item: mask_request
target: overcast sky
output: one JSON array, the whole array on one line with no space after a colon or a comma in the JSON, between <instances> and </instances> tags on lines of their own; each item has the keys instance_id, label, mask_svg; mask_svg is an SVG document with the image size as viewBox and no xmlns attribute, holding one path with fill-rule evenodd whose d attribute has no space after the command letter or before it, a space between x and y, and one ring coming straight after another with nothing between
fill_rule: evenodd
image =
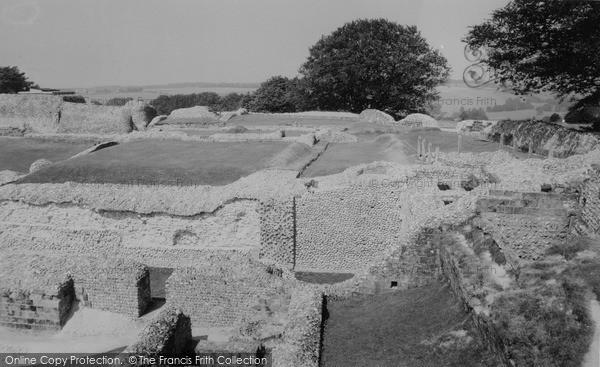
<instances>
[{"instance_id":1,"label":"overcast sky","mask_svg":"<svg viewBox=\"0 0 600 367\"><path fill-rule=\"evenodd\" d=\"M1 13L0 36L0 66L17 66L42 87L88 87L106 85L141 85L186 82L261 82L273 75L296 76L300 65L305 61L310 46L348 21L361 18L384 18L406 25L417 25L432 47L441 50L453 68L451 78L460 79L464 68L469 64L463 57L464 45L460 41L469 26L481 23L493 10L505 6L506 0L258 0L0 0Z\"/></svg>"}]
</instances>

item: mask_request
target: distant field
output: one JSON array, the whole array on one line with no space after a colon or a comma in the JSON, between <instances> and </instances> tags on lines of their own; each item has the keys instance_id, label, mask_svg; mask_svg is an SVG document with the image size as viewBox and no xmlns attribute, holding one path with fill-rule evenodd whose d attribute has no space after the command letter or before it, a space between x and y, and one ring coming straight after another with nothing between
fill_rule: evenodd
<instances>
[{"instance_id":1,"label":"distant field","mask_svg":"<svg viewBox=\"0 0 600 367\"><path fill-rule=\"evenodd\" d=\"M440 93L440 103L442 110L448 113L458 112L462 106L466 109L477 108L482 108L485 110L486 106L500 105L504 104L507 99L516 97L515 95L510 93L502 92L492 89L486 88L471 88L466 86L462 87L454 86L442 86L437 88Z\"/></svg>"},{"instance_id":2,"label":"distant field","mask_svg":"<svg viewBox=\"0 0 600 367\"><path fill-rule=\"evenodd\" d=\"M456 112L459 112L462 106L466 109L481 108L485 110L487 106L503 105L507 99L518 97L514 94L495 90L494 86L479 88L472 88L466 86L443 86L436 88L440 93L440 99L439 103L442 109L447 115L451 115ZM546 111L542 115L538 115L534 108L529 110L494 112L485 112L490 120L513 119L513 120L530 119L533 117L541 118L544 116L550 116L553 112ZM541 99L552 98L552 96L547 94L540 94ZM558 112L563 117L565 112ZM534 107L542 105L533 103Z\"/></svg>"},{"instance_id":3,"label":"distant field","mask_svg":"<svg viewBox=\"0 0 600 367\"><path fill-rule=\"evenodd\" d=\"M141 92L125 92L121 93L117 92L111 93L80 93L87 101L94 100L101 102L107 101L113 98L128 98L141 99L147 101L154 99L161 95L190 94L208 92L214 92L222 96L231 93L245 94L253 92L256 88L240 88L228 87L216 88L218 87L208 88L194 87L196 88L168 88L162 89L144 90Z\"/></svg>"},{"instance_id":4,"label":"distant field","mask_svg":"<svg viewBox=\"0 0 600 367\"><path fill-rule=\"evenodd\" d=\"M91 147L100 141L82 140L57 140L30 138L12 138L0 137L0 171L5 170L10 170L23 173L28 173L31 164L37 160L43 158L55 162L64 160Z\"/></svg>"},{"instance_id":5,"label":"distant field","mask_svg":"<svg viewBox=\"0 0 600 367\"><path fill-rule=\"evenodd\" d=\"M158 141L135 141L118 145L48 167L26 177L22 182L37 183L61 183L70 181L88 183L106 183L142 185L225 185L264 168L276 154L282 151L289 144L281 142L247 142L243 143L189 142L174 140L162 140Z\"/></svg>"}]
</instances>

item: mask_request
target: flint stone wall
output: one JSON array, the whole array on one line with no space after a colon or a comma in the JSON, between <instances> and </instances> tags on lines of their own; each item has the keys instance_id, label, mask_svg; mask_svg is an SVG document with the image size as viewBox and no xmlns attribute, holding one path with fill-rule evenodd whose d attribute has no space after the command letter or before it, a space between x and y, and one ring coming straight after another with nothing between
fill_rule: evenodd
<instances>
[{"instance_id":1,"label":"flint stone wall","mask_svg":"<svg viewBox=\"0 0 600 367\"><path fill-rule=\"evenodd\" d=\"M361 122L365 122L379 124L395 124L396 122L392 116L382 111L374 109L366 109L360 113L358 117Z\"/></svg>"},{"instance_id":2,"label":"flint stone wall","mask_svg":"<svg viewBox=\"0 0 600 367\"><path fill-rule=\"evenodd\" d=\"M441 270L448 282L455 296L462 301L463 308L469 313L481 337L491 351L507 366L511 366L507 355L507 349L495 326L488 316L477 309L479 302L470 285L464 280L465 276L456 258L452 255L452 251L444 246L440 246L439 259Z\"/></svg>"},{"instance_id":3,"label":"flint stone wall","mask_svg":"<svg viewBox=\"0 0 600 367\"><path fill-rule=\"evenodd\" d=\"M64 102L62 96L38 95L0 94L0 132L13 135L21 133L60 134L122 134L131 132L134 128L132 116L136 113L130 109L110 106L100 106L85 104Z\"/></svg>"},{"instance_id":4,"label":"flint stone wall","mask_svg":"<svg viewBox=\"0 0 600 367\"><path fill-rule=\"evenodd\" d=\"M195 266L198 261L216 252L239 252L246 253L259 249L261 236L257 200L237 200L221 207L215 212L186 217L157 214L144 215L130 212L110 211L94 211L82 206L70 204L51 204L39 206L13 201L0 201L0 230L2 237L0 244L0 253L38 254L76 256L89 256L132 259L154 267L176 267Z\"/></svg>"},{"instance_id":5,"label":"flint stone wall","mask_svg":"<svg viewBox=\"0 0 600 367\"><path fill-rule=\"evenodd\" d=\"M64 103L62 97L56 96L0 94L0 127L7 128L12 127L24 132L48 133L52 133L56 132L59 122L61 109Z\"/></svg>"},{"instance_id":6,"label":"flint stone wall","mask_svg":"<svg viewBox=\"0 0 600 367\"><path fill-rule=\"evenodd\" d=\"M143 355L148 357L171 356L183 355L193 351L190 344L192 341L191 319L180 310L171 306L167 306L145 327L134 344L128 346L123 352L124 356L121 360L127 361L127 355Z\"/></svg>"},{"instance_id":7,"label":"flint stone wall","mask_svg":"<svg viewBox=\"0 0 600 367\"><path fill-rule=\"evenodd\" d=\"M259 257L273 261L290 269L294 267L295 261L295 198L288 200L270 200L261 202L259 207L260 217L260 240L261 244Z\"/></svg>"},{"instance_id":8,"label":"flint stone wall","mask_svg":"<svg viewBox=\"0 0 600 367\"><path fill-rule=\"evenodd\" d=\"M363 269L388 247L396 243L401 234L401 227L404 216L402 212L402 198L400 190L387 188L352 187L317 193L305 194L296 200L296 269L301 270L353 272Z\"/></svg>"},{"instance_id":9,"label":"flint stone wall","mask_svg":"<svg viewBox=\"0 0 600 367\"><path fill-rule=\"evenodd\" d=\"M76 134L85 134L89 133L98 134L125 134L133 131L133 123L130 111L123 110L121 107L109 106L101 106L73 103L64 103L61 108L59 121L56 132L67 134L71 133Z\"/></svg>"},{"instance_id":10,"label":"flint stone wall","mask_svg":"<svg viewBox=\"0 0 600 367\"><path fill-rule=\"evenodd\" d=\"M275 366L284 367L318 367L321 350L322 317L324 305L323 304L324 298L322 292L308 288L298 288L292 294L289 315L289 320L284 330L283 337L285 343L276 347L273 352L273 360Z\"/></svg>"},{"instance_id":11,"label":"flint stone wall","mask_svg":"<svg viewBox=\"0 0 600 367\"><path fill-rule=\"evenodd\" d=\"M399 121L399 124L409 127L422 127L435 128L439 128L440 126L438 121L432 117L427 115L418 113L414 113L407 116L403 119Z\"/></svg>"},{"instance_id":12,"label":"flint stone wall","mask_svg":"<svg viewBox=\"0 0 600 367\"><path fill-rule=\"evenodd\" d=\"M575 154L584 154L598 147L600 143L598 136L591 134L578 132L555 124L536 121L520 121L502 120L497 123L492 125L486 132L488 139L499 142L501 134L504 134L505 139L504 144L511 146L515 140L518 148L524 151L528 150L530 141L532 144L533 152L542 155L547 155L552 148L554 157L566 157Z\"/></svg>"},{"instance_id":13,"label":"flint stone wall","mask_svg":"<svg viewBox=\"0 0 600 367\"><path fill-rule=\"evenodd\" d=\"M397 249L379 263L371 267L369 271L369 277L362 282L358 289L359 293L368 294L377 294L393 292L399 289L406 289L429 284L436 282L440 274L440 271L438 259L440 232L438 231L426 228L410 238L405 242L400 245Z\"/></svg>"},{"instance_id":14,"label":"flint stone wall","mask_svg":"<svg viewBox=\"0 0 600 367\"><path fill-rule=\"evenodd\" d=\"M585 181L584 182L581 189L581 193L579 201L581 208L581 218L586 224L589 230L596 235L600 235L600 166L595 165L590 174L590 178Z\"/></svg>"},{"instance_id":15,"label":"flint stone wall","mask_svg":"<svg viewBox=\"0 0 600 367\"><path fill-rule=\"evenodd\" d=\"M499 245L506 254L509 261L515 265L522 260L536 260L552 246L562 244L570 231L573 218L577 205L577 196L572 194L499 192L492 190L490 194L495 196L478 199L476 210L481 214L473 223L491 234L497 241Z\"/></svg>"},{"instance_id":16,"label":"flint stone wall","mask_svg":"<svg viewBox=\"0 0 600 367\"><path fill-rule=\"evenodd\" d=\"M193 325L221 327L233 326L247 319L266 317L286 317L290 302L291 295L282 278L267 273L266 269L241 269L233 263L232 267L209 270L205 269L185 268L176 269L166 283L166 298L170 304L181 309L184 313L190 315Z\"/></svg>"}]
</instances>

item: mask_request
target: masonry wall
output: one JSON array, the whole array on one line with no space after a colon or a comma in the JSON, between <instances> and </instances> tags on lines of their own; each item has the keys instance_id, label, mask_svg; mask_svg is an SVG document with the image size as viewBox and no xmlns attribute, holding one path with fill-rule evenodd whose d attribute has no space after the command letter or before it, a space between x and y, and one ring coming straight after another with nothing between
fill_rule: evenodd
<instances>
[{"instance_id":1,"label":"masonry wall","mask_svg":"<svg viewBox=\"0 0 600 367\"><path fill-rule=\"evenodd\" d=\"M131 260L108 258L96 258L83 256L69 257L64 254L60 257L36 255L26 255L18 254L1 254L0 261L0 286L7 288L18 287L29 290L48 289L47 285L56 283L67 274L71 280L75 298L79 301L81 306L95 308L137 317L143 313L151 301L149 275L147 267Z\"/></svg>"},{"instance_id":2,"label":"masonry wall","mask_svg":"<svg viewBox=\"0 0 600 367\"><path fill-rule=\"evenodd\" d=\"M399 189L375 187L351 187L330 191L305 194L296 200L296 270L303 270L352 272L365 268L385 249L398 241L401 233L401 226L403 218L401 193Z\"/></svg>"},{"instance_id":3,"label":"masonry wall","mask_svg":"<svg viewBox=\"0 0 600 367\"><path fill-rule=\"evenodd\" d=\"M213 212L192 216L174 216L159 214L139 214L130 212L110 211L95 211L81 206L69 204L51 204L40 206L11 201L0 202L0 229L2 236L0 243L0 253L45 254L66 254L70 256L89 256L132 259L154 267L176 267L195 266L215 252L246 253L259 249L261 234L257 200L239 200L225 205Z\"/></svg>"},{"instance_id":4,"label":"masonry wall","mask_svg":"<svg viewBox=\"0 0 600 367\"><path fill-rule=\"evenodd\" d=\"M44 289L35 289L27 290L14 288L5 288L0 291L0 325L11 328L31 330L54 331L60 330L66 322L75 294L74 293L73 282L70 278L55 286Z\"/></svg>"},{"instance_id":5,"label":"masonry wall","mask_svg":"<svg viewBox=\"0 0 600 367\"><path fill-rule=\"evenodd\" d=\"M440 232L437 230L426 228L421 231L404 242L394 251L387 256L382 261L372 265L369 271L369 277L363 281L359 288L359 293L370 294L375 294L391 292L400 289L405 289L418 286L423 286L437 281L440 273L439 268L438 255Z\"/></svg>"},{"instance_id":6,"label":"masonry wall","mask_svg":"<svg viewBox=\"0 0 600 367\"><path fill-rule=\"evenodd\" d=\"M590 231L597 235L600 234L600 166L596 165L590 172L590 178L584 182L581 188L581 193L579 201L581 208L581 218L586 224Z\"/></svg>"},{"instance_id":7,"label":"masonry wall","mask_svg":"<svg viewBox=\"0 0 600 367\"><path fill-rule=\"evenodd\" d=\"M284 344L277 346L273 352L273 360L275 366L284 367L318 367L321 353L321 342L323 318L324 298L322 292L308 287L306 288L298 288L293 292L290 307L290 312L289 320L284 330L283 336Z\"/></svg>"},{"instance_id":8,"label":"masonry wall","mask_svg":"<svg viewBox=\"0 0 600 367\"><path fill-rule=\"evenodd\" d=\"M180 310L174 307L167 306L145 327L135 343L127 347L124 352L124 358L120 359L127 361L127 355L143 355L148 357L171 356L177 356L184 355L192 351L191 344L192 341L191 319Z\"/></svg>"},{"instance_id":9,"label":"masonry wall","mask_svg":"<svg viewBox=\"0 0 600 367\"><path fill-rule=\"evenodd\" d=\"M259 207L260 219L260 257L266 259L273 261L283 266L290 268L294 268L295 258L295 198L288 200L270 200L261 202Z\"/></svg>"},{"instance_id":10,"label":"masonry wall","mask_svg":"<svg viewBox=\"0 0 600 367\"><path fill-rule=\"evenodd\" d=\"M220 327L233 326L247 319L254 317L286 317L291 297L282 278L264 273L243 271L239 267L232 265L235 271L224 269L220 269L215 272L207 272L203 270L189 268L176 270L166 283L166 290L168 303L180 309L190 317L194 326L200 325Z\"/></svg>"},{"instance_id":11,"label":"masonry wall","mask_svg":"<svg viewBox=\"0 0 600 367\"><path fill-rule=\"evenodd\" d=\"M464 279L463 272L458 263L458 259L453 256L452 251L448 248L441 246L439 254L441 270L456 297L461 300L464 308L471 316L477 329L483 340L491 351L507 366L511 365L508 360L507 356L506 347L503 341L500 337L493 323L486 314L475 309L479 303L472 289Z\"/></svg>"},{"instance_id":12,"label":"masonry wall","mask_svg":"<svg viewBox=\"0 0 600 367\"><path fill-rule=\"evenodd\" d=\"M84 104L64 102L61 96L40 95L0 94L0 126L1 130L15 129L22 132L33 133L72 133L79 134L86 133L109 134L118 134L131 132L134 127L132 119L132 110L125 108L106 106L97 106Z\"/></svg>"},{"instance_id":13,"label":"masonry wall","mask_svg":"<svg viewBox=\"0 0 600 367\"><path fill-rule=\"evenodd\" d=\"M576 212L577 198L576 194L531 193L497 192L492 190L490 197L478 199L477 210L481 215L475 219L474 224L491 234L505 253L509 261L514 264L522 260L536 260L552 246L562 244L570 231L572 221Z\"/></svg>"},{"instance_id":14,"label":"masonry wall","mask_svg":"<svg viewBox=\"0 0 600 367\"><path fill-rule=\"evenodd\" d=\"M520 121L502 120L492 126L487 132L488 138L494 141L498 141L502 133L506 139L505 144L512 145L514 139L519 149L527 150L531 141L534 152L543 155L547 155L549 150L553 148L555 157L564 157L576 154L582 154L594 149L598 146L600 142L597 136L590 134L578 132L555 124L536 121Z\"/></svg>"}]
</instances>

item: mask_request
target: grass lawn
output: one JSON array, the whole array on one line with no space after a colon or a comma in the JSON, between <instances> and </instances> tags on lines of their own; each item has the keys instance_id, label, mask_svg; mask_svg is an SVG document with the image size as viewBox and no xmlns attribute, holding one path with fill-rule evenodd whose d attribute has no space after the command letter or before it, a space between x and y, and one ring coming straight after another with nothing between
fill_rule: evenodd
<instances>
[{"instance_id":1,"label":"grass lawn","mask_svg":"<svg viewBox=\"0 0 600 367\"><path fill-rule=\"evenodd\" d=\"M340 301L327 302L328 317L324 329L322 359L322 367L368 366L373 367L413 367L426 366L437 367L454 366L458 367L493 366L490 356L483 346L478 342L468 315L464 313L447 286L441 283L387 294L372 296L363 296Z\"/></svg>"},{"instance_id":2,"label":"grass lawn","mask_svg":"<svg viewBox=\"0 0 600 367\"><path fill-rule=\"evenodd\" d=\"M407 129L405 128L394 131L390 130L390 133L394 135L403 142L404 152L406 155L413 156L416 154L419 136L432 143L432 150L439 146L440 151L446 153L458 151L458 134L434 129L427 130ZM493 152L499 150L499 143L487 141L474 136L463 135L461 139L461 153L472 153ZM364 141L372 139L377 136L377 132L358 131L354 133L359 139L359 141ZM516 157L522 159L529 158L527 153L516 151ZM504 146L502 149L512 154L512 148Z\"/></svg>"},{"instance_id":3,"label":"grass lawn","mask_svg":"<svg viewBox=\"0 0 600 367\"><path fill-rule=\"evenodd\" d=\"M26 177L20 182L39 183L61 183L69 181L87 183L107 183L143 185L225 185L264 168L271 158L284 149L289 143L277 142L255 142L233 143L209 142L190 142L174 140L154 140L152 141L134 141L118 145L48 167Z\"/></svg>"},{"instance_id":4,"label":"grass lawn","mask_svg":"<svg viewBox=\"0 0 600 367\"><path fill-rule=\"evenodd\" d=\"M0 171L5 170L10 170L23 173L27 173L31 164L38 159L44 158L52 162L56 162L64 160L91 147L101 141L81 140L55 139L21 138L14 138L0 137Z\"/></svg>"},{"instance_id":5,"label":"grass lawn","mask_svg":"<svg viewBox=\"0 0 600 367\"><path fill-rule=\"evenodd\" d=\"M339 173L350 167L361 164L377 161L390 161L405 164L416 163L416 159L405 154L407 150L403 145L402 141L388 134L380 136L372 136L370 140L355 142L335 143L331 143L324 153L303 172L302 177L315 177Z\"/></svg>"}]
</instances>

